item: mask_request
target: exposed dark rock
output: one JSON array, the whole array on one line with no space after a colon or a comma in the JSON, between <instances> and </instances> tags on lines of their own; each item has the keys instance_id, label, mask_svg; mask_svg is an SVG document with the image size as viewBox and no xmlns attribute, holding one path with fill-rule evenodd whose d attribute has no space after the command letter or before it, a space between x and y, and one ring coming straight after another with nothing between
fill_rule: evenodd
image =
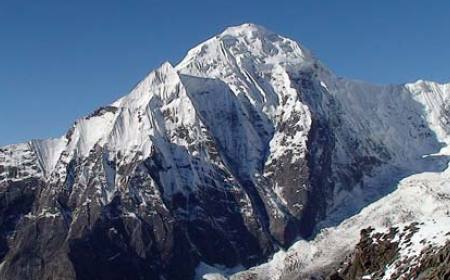
<instances>
[{"instance_id":1,"label":"exposed dark rock","mask_svg":"<svg viewBox=\"0 0 450 280\"><path fill-rule=\"evenodd\" d=\"M410 272L410 274L405 276L419 280L423 280L427 279L434 280L445 280L450 279L450 242L447 242L447 244L438 250L431 248L421 253L423 256L420 261L420 264Z\"/></svg>"},{"instance_id":2,"label":"exposed dark rock","mask_svg":"<svg viewBox=\"0 0 450 280\"><path fill-rule=\"evenodd\" d=\"M362 276L369 274L372 280L382 279L385 274L386 268L391 265L395 265L395 270L391 275L389 279L433 279L440 280L449 279L450 273L450 245L449 241L445 246L439 247L427 246L422 250L418 256L399 259L399 239L405 246L409 246L409 241L418 230L417 223L413 223L408 226L400 233L398 228L392 228L386 233L373 233L374 228L369 228L361 230L361 239L351 254L339 265L334 268L324 268L324 276L320 279L335 280L347 280L362 279ZM398 235L397 241L392 240Z\"/></svg>"},{"instance_id":3,"label":"exposed dark rock","mask_svg":"<svg viewBox=\"0 0 450 280\"><path fill-rule=\"evenodd\" d=\"M365 275L371 275L375 279L380 279L384 275L384 271L387 266L395 260L398 250L398 242L391 241L398 231L396 228L391 228L387 234L378 234L372 235L373 228L369 228L361 230L361 238L354 251L348 263L339 269L339 275L344 279L360 279Z\"/></svg>"}]
</instances>

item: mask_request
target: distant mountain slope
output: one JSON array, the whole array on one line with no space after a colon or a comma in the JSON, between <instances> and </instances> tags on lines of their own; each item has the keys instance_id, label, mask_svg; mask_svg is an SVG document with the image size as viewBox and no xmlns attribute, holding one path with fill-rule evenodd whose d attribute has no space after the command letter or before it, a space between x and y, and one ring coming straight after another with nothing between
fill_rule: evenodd
<instances>
[{"instance_id":1,"label":"distant mountain slope","mask_svg":"<svg viewBox=\"0 0 450 280\"><path fill-rule=\"evenodd\" d=\"M334 265L341 255L349 254L358 241L360 229L368 227L389 227L418 220L428 225L428 218L443 219L448 208L448 149L450 126L450 85L423 81L403 85L379 86L338 78L300 44L251 23L230 28L192 49L177 66L165 63L146 77L126 96L76 121L63 138L35 141L0 148L0 279L198 279L207 270L235 271L261 264L278 251L284 249L295 252L295 268L288 271L292 277L307 273L323 273L317 265ZM273 261L233 277L255 279L285 279L286 263L277 260L285 254L277 253ZM317 256L325 262L320 264L310 259ZM415 179L427 181L421 189ZM334 239L338 246L328 246ZM309 243L298 239L313 239ZM424 204L413 203L422 199Z\"/></svg>"}]
</instances>

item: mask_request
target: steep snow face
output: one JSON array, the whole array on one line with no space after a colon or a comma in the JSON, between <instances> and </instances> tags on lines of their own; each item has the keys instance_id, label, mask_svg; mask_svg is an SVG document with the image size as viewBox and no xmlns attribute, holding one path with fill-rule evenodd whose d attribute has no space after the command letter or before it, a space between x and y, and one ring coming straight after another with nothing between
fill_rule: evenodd
<instances>
[{"instance_id":1,"label":"steep snow face","mask_svg":"<svg viewBox=\"0 0 450 280\"><path fill-rule=\"evenodd\" d=\"M228 84L236 95L243 93L256 106L263 109L270 114L279 103L279 97L271 87L270 75L274 72L283 71L279 67L296 72L303 68L308 68L315 62L310 53L296 42L273 33L260 26L249 24L245 24L240 26L228 28L222 33L201 44L189 51L187 55L175 68L181 73L195 76L222 79Z\"/></svg>"},{"instance_id":2,"label":"steep snow face","mask_svg":"<svg viewBox=\"0 0 450 280\"><path fill-rule=\"evenodd\" d=\"M442 131L444 126L436 119L442 116L442 110L445 94L437 86L434 91L418 90L410 84L395 86L376 86L362 82L339 80L336 88L331 90L338 100L345 117L344 120L349 124L349 128L353 129L355 134L368 138L373 146L372 151L377 146L385 150L389 155L391 161L398 165L405 163L405 159L414 160L441 148L446 137ZM438 133L440 137L436 137Z\"/></svg>"},{"instance_id":3,"label":"steep snow face","mask_svg":"<svg viewBox=\"0 0 450 280\"><path fill-rule=\"evenodd\" d=\"M261 170L260 162L264 159L265 153L265 142L270 135L260 135L261 132L250 115L241 108L240 103L238 99L226 84L219 80L194 77L190 76L182 75L183 84L186 88L190 98L200 117L214 138L218 141L221 151L230 167L234 168L239 175L246 176L252 175L252 171Z\"/></svg>"},{"instance_id":4,"label":"steep snow face","mask_svg":"<svg viewBox=\"0 0 450 280\"><path fill-rule=\"evenodd\" d=\"M106 140L105 137L110 131L112 129L115 119L116 115L111 112L104 112L104 113L90 117L79 119L75 124L73 128L69 133L68 147L67 152L70 154L84 158L88 156L90 152L96 144L100 145L104 145Z\"/></svg>"},{"instance_id":5,"label":"steep snow face","mask_svg":"<svg viewBox=\"0 0 450 280\"><path fill-rule=\"evenodd\" d=\"M262 114L263 128L268 132L272 132L272 127L279 122L288 118L297 111L307 111L307 108L297 108L302 106L298 101L297 92L290 85L289 73L296 73L313 66L316 61L308 51L296 42L278 35L260 26L252 24L242 24L244 25L228 28L222 33L208 40L189 51L185 58L176 66L176 70L181 73L187 75L208 78L219 79L225 82L231 89L233 93L241 99L243 104L247 100L255 108L257 113ZM282 104L289 109L280 108Z\"/></svg>"},{"instance_id":6,"label":"steep snow face","mask_svg":"<svg viewBox=\"0 0 450 280\"><path fill-rule=\"evenodd\" d=\"M419 80L418 82L406 84L405 86L412 95L414 99L423 104L425 113L427 120L431 127L433 127L435 133L439 140L443 142L449 143L450 127L450 84L440 84L435 82Z\"/></svg>"},{"instance_id":7,"label":"steep snow face","mask_svg":"<svg viewBox=\"0 0 450 280\"><path fill-rule=\"evenodd\" d=\"M109 136L108 147L111 151L121 151L125 156L134 154L138 151L142 153L141 158L149 157L152 144L151 138L172 141L177 144L183 145L187 144L184 138L177 135L179 128L183 127L188 128L199 125L195 111L189 99L177 73L169 63L164 63L159 69L151 73L127 96L115 102L113 105L118 107L120 116L117 120L112 132ZM187 130L188 134L191 138L198 138L198 131L194 130Z\"/></svg>"},{"instance_id":8,"label":"steep snow face","mask_svg":"<svg viewBox=\"0 0 450 280\"><path fill-rule=\"evenodd\" d=\"M46 176L50 175L60 157L62 152L66 146L67 142L65 138L55 138L57 139L39 140L31 140L31 144L39 160L40 165L43 171Z\"/></svg>"},{"instance_id":9,"label":"steep snow face","mask_svg":"<svg viewBox=\"0 0 450 280\"><path fill-rule=\"evenodd\" d=\"M306 137L311 123L309 109L299 101L298 92L291 87L290 76L312 67L317 67L318 63L307 50L296 42L278 35L260 26L252 24L242 24L244 25L228 28L222 33L201 44L189 51L187 55L175 68L181 73L192 76L219 79L225 82L239 99L244 110L249 114L257 115L259 119L259 129L268 134L275 134L270 145L272 160L284 154L287 146L299 146L296 152L301 157L301 150L305 150ZM279 126L296 118L296 123L290 123L296 131L292 139L281 135Z\"/></svg>"},{"instance_id":10,"label":"steep snow face","mask_svg":"<svg viewBox=\"0 0 450 280\"><path fill-rule=\"evenodd\" d=\"M130 94L118 100L109 106L100 109L91 115L78 121L71 130L69 138L68 150L85 158L95 145L106 146L110 152L115 153L120 152L127 160L131 160L137 152L142 153L142 157L147 157L150 153L152 144L150 138L152 136L174 138L175 130L179 125L191 125L196 122L194 110L179 79L178 75L169 63L165 63L158 69L152 72L133 89ZM168 119L169 114L173 119Z\"/></svg>"},{"instance_id":11,"label":"steep snow face","mask_svg":"<svg viewBox=\"0 0 450 280\"><path fill-rule=\"evenodd\" d=\"M187 56L175 67L180 73L193 76L219 79L225 82L240 99L244 110L249 102L261 119L261 128L267 132L276 134L271 144L271 160L285 153L285 146L296 145L301 146L298 150L304 149L306 137L311 122L308 108L300 102L297 91L291 87L290 73L294 74L313 67L317 62L307 50L296 42L278 35L260 26L251 23L229 28L223 32L189 51ZM297 123L291 124L298 127L294 140L284 138L277 129L280 125L298 117ZM290 141L284 145L279 145L283 140Z\"/></svg>"}]
</instances>

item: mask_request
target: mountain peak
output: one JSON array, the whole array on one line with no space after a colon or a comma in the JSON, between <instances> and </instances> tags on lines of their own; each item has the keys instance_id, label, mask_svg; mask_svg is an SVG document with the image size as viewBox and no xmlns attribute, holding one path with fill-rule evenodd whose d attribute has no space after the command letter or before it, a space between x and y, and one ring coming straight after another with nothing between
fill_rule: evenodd
<instances>
[{"instance_id":1,"label":"mountain peak","mask_svg":"<svg viewBox=\"0 0 450 280\"><path fill-rule=\"evenodd\" d=\"M154 70L149 73L145 78L141 80L129 94L121 98L114 103L113 106L122 107L140 107L148 105L151 98L156 95L163 99L167 97L167 92L165 86L172 87L176 87L176 85L179 81L178 75L172 65L168 62L164 62L161 66Z\"/></svg>"},{"instance_id":2,"label":"mountain peak","mask_svg":"<svg viewBox=\"0 0 450 280\"><path fill-rule=\"evenodd\" d=\"M273 35L277 36L275 33L262 26L252 23L246 23L239 25L235 26L231 26L225 29L219 36L228 35L235 36L239 36L252 34L254 37L255 35L259 37L264 36L269 36Z\"/></svg>"},{"instance_id":3,"label":"mountain peak","mask_svg":"<svg viewBox=\"0 0 450 280\"><path fill-rule=\"evenodd\" d=\"M198 45L189 51L184 59L175 67L178 72L194 76L219 78L232 72L251 72L255 70L264 72L268 69L281 66L282 68L292 70L296 72L301 69L311 66L316 60L312 55L310 51L295 41L277 34L261 26L250 23L246 23L238 26L229 27L221 33Z\"/></svg>"}]
</instances>

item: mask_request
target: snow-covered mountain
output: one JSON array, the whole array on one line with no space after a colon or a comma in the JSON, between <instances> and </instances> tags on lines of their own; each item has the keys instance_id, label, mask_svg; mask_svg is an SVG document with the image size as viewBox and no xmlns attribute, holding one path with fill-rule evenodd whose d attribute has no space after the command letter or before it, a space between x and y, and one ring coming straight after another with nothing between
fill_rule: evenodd
<instances>
[{"instance_id":1,"label":"snow-covered mountain","mask_svg":"<svg viewBox=\"0 0 450 280\"><path fill-rule=\"evenodd\" d=\"M444 246L449 230L450 190L448 164L450 156L450 85L424 81L401 85L379 86L340 78L329 70L300 44L252 23L230 28L190 50L182 61L175 66L165 63L146 77L126 96L77 121L62 138L35 141L0 148L0 279L220 279L240 269L231 279L304 279L311 276L326 277L326 273L339 269L342 277L366 277L379 272L355 267L354 262L347 262L347 270L357 273L344 275L338 264L357 247L361 229L373 226L377 232L407 225L413 222L423 223L415 233L433 243L432 236L437 235L436 246ZM399 258L406 256L404 247L404 240L398 244ZM395 274L391 262L384 277Z\"/></svg>"}]
</instances>

